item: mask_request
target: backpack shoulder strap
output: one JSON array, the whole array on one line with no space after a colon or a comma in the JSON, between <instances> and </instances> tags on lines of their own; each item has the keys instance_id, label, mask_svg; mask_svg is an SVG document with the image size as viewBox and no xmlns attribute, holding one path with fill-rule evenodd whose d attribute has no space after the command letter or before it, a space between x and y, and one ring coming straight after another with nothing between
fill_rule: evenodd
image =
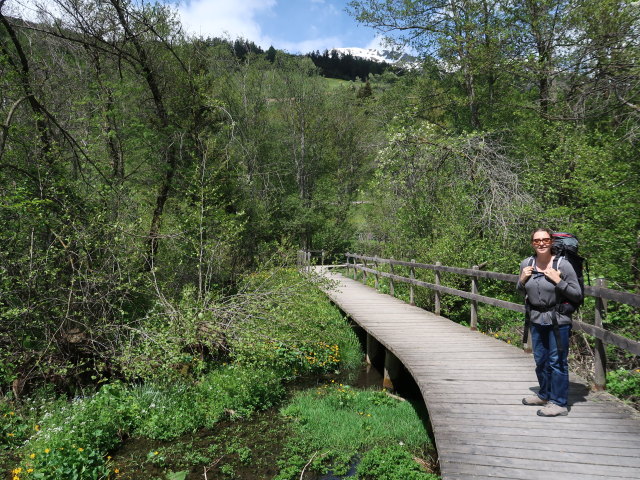
<instances>
[{"instance_id":1,"label":"backpack shoulder strap","mask_svg":"<svg viewBox=\"0 0 640 480\"><path fill-rule=\"evenodd\" d=\"M534 266L535 261L535 257L534 256L530 256L528 259L528 266Z\"/></svg>"},{"instance_id":2,"label":"backpack shoulder strap","mask_svg":"<svg viewBox=\"0 0 640 480\"><path fill-rule=\"evenodd\" d=\"M564 258L561 256L555 256L552 263L552 267L554 270L558 270L559 264L562 262L560 261Z\"/></svg>"}]
</instances>

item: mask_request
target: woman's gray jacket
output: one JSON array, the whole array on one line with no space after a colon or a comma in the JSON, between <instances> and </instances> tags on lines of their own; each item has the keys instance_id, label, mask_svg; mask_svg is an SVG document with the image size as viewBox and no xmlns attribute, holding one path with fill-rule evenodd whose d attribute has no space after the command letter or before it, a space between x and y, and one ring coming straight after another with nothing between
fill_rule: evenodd
<instances>
[{"instance_id":1,"label":"woman's gray jacket","mask_svg":"<svg viewBox=\"0 0 640 480\"><path fill-rule=\"evenodd\" d=\"M579 304L582 300L583 296L575 270L567 259L560 256L557 267L561 274L561 281L555 284L535 268L535 257L528 257L520 263L520 275L525 267L533 265L534 270L530 278L524 285L517 281L517 290L526 295L531 307L530 321L535 324L552 325L552 314L555 306L563 302L570 301L575 304ZM555 309L558 325L571 324L571 315Z\"/></svg>"}]
</instances>

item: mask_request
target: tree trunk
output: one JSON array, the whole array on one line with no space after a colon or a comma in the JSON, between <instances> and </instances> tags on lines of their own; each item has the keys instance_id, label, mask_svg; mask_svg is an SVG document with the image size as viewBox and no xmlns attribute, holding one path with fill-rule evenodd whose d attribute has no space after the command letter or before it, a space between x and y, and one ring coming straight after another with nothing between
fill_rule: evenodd
<instances>
[{"instance_id":1,"label":"tree trunk","mask_svg":"<svg viewBox=\"0 0 640 480\"><path fill-rule=\"evenodd\" d=\"M159 85L150 63L147 52L139 41L137 36L132 32L122 4L120 0L110 0L116 11L121 25L127 37L133 44L138 57L138 61L152 95L157 115L163 134L170 136L170 121ZM147 268L151 270L157 251L163 211L171 190L178 161L178 153L173 141L169 137L165 152L166 164L164 176L158 191L148 236Z\"/></svg>"}]
</instances>

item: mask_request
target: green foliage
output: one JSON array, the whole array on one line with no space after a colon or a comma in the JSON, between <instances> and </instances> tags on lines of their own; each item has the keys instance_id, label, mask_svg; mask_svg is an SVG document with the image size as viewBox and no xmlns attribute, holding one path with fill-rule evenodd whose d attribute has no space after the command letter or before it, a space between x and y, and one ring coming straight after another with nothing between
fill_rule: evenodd
<instances>
[{"instance_id":1,"label":"green foliage","mask_svg":"<svg viewBox=\"0 0 640 480\"><path fill-rule=\"evenodd\" d=\"M423 471L406 448L399 445L394 445L389 447L375 447L364 454L357 468L358 478L364 480L437 480L437 476Z\"/></svg>"},{"instance_id":2,"label":"green foliage","mask_svg":"<svg viewBox=\"0 0 640 480\"><path fill-rule=\"evenodd\" d=\"M16 411L10 402L2 403L4 447L14 448L22 444L20 469L24 478L105 478L113 467L107 456L125 436L138 436L158 440L172 440L185 433L212 426L225 415L231 418L246 417L277 404L284 397L283 379L304 373L325 373L359 364L361 353L357 338L341 316L314 285L294 270L279 269L248 276L243 286L244 294L232 297L245 314L234 317L243 328L229 330L231 348L237 361L231 364L209 365L209 372L200 367L186 373L170 374L182 364L171 363L177 361L188 364L196 359L185 357L185 346L194 341L189 330L191 323L212 315L212 309L194 314L192 297L186 295L178 321L144 325L146 337L165 338L164 347L158 350L155 368L160 370L143 384L131 387L121 383L104 384L96 394L76 398L71 404L61 401L47 404L27 417ZM240 464L250 463L252 451L240 445L229 445L228 453L237 456ZM167 458L164 452L151 450L147 461L164 466ZM252 316L256 312L267 312L260 318ZM169 330L182 327L182 335ZM255 332L263 332L265 336L254 337ZM252 302L245 299L254 295Z\"/></svg>"},{"instance_id":3,"label":"green foliage","mask_svg":"<svg viewBox=\"0 0 640 480\"><path fill-rule=\"evenodd\" d=\"M640 369L637 369L630 371L623 369L619 369L607 372L607 390L614 395L631 402L637 406L640 401Z\"/></svg>"},{"instance_id":4,"label":"green foliage","mask_svg":"<svg viewBox=\"0 0 640 480\"><path fill-rule=\"evenodd\" d=\"M189 472L190 471L184 471L174 472L170 471L166 473L167 480L185 480Z\"/></svg>"},{"instance_id":5,"label":"green foliage","mask_svg":"<svg viewBox=\"0 0 640 480\"><path fill-rule=\"evenodd\" d=\"M38 423L37 430L22 447L23 459L19 467L26 474L23 478L40 478L45 479L68 478L78 479L91 478L103 478L109 475L110 467L105 454L120 442L120 435L130 430L134 420L134 412L123 403L123 387L118 384L104 386L94 397L86 399L78 399L66 406L57 405L43 416Z\"/></svg>"},{"instance_id":6,"label":"green foliage","mask_svg":"<svg viewBox=\"0 0 640 480\"><path fill-rule=\"evenodd\" d=\"M74 478L80 479L105 478L113 467L106 455L120 443L122 437L133 435L162 440L173 439L186 432L192 432L204 426L211 426L225 414L233 416L249 415L253 412L268 408L281 399L284 393L280 378L273 371L262 371L229 366L211 372L196 385L180 384L171 386L151 384L130 388L118 383L105 385L94 396L78 399L67 405L58 402L46 411L37 424L27 426L14 411L7 411L2 429L14 434L8 438L24 441L25 436L29 440L22 446L23 460L17 468L30 475L22 477L47 479ZM152 463L163 464L165 456L153 450L148 456ZM251 453L241 449L235 452L246 462Z\"/></svg>"},{"instance_id":7,"label":"green foliage","mask_svg":"<svg viewBox=\"0 0 640 480\"><path fill-rule=\"evenodd\" d=\"M251 307L256 309L255 314L236 327L230 337L232 357L238 364L247 366L274 369L285 379L309 373L322 373L353 368L360 364L362 354L355 334L323 293L293 270L279 270L253 275L247 278L247 288L256 291L281 292L270 299L264 298L257 304Z\"/></svg>"},{"instance_id":8,"label":"green foliage","mask_svg":"<svg viewBox=\"0 0 640 480\"><path fill-rule=\"evenodd\" d=\"M27 419L18 412L16 412L15 406L8 402L0 402L0 417L2 420L0 423L0 449L5 449L14 448L21 444L27 438L33 433L34 425L30 425Z\"/></svg>"},{"instance_id":9,"label":"green foliage","mask_svg":"<svg viewBox=\"0 0 640 480\"><path fill-rule=\"evenodd\" d=\"M329 383L315 389L297 393L289 404L281 410L282 415L292 418L294 427L301 439L292 443L286 450L288 458L282 460L280 473L277 478L282 480L290 478L299 467L309 461L313 452L322 452L322 456L313 459L312 468L321 471L330 469L336 474L345 473L351 460L362 452L378 446L403 444L411 451L419 452L428 446L428 435L422 422L411 404L388 396L386 392L370 390L361 391L344 384Z\"/></svg>"}]
</instances>

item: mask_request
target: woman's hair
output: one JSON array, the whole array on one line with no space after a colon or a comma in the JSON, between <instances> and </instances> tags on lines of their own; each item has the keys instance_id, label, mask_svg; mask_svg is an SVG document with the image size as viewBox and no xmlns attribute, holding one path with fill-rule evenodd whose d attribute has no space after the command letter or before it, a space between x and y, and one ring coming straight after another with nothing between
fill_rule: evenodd
<instances>
[{"instance_id":1,"label":"woman's hair","mask_svg":"<svg viewBox=\"0 0 640 480\"><path fill-rule=\"evenodd\" d=\"M551 230L546 228L538 228L532 232L531 235L531 241L533 241L533 236L534 238L535 233L541 232L545 232L548 233L550 238L553 238L553 235Z\"/></svg>"}]
</instances>

